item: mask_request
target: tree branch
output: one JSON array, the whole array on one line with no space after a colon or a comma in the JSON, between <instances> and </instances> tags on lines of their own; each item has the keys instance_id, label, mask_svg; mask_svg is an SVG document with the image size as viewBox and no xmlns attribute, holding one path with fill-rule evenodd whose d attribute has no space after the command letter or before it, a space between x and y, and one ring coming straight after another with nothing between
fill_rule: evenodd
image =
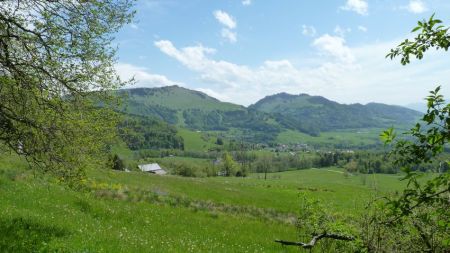
<instances>
[{"instance_id":1,"label":"tree branch","mask_svg":"<svg viewBox=\"0 0 450 253\"><path fill-rule=\"evenodd\" d=\"M307 249L313 248L315 245L320 239L327 238L338 240L348 241L352 241L356 239L355 238L351 236L342 235L338 234L330 233L323 232L325 233L319 234L314 236L309 243L298 242L294 242L281 240L275 240L276 243L279 243L283 245L294 246L298 246Z\"/></svg>"}]
</instances>

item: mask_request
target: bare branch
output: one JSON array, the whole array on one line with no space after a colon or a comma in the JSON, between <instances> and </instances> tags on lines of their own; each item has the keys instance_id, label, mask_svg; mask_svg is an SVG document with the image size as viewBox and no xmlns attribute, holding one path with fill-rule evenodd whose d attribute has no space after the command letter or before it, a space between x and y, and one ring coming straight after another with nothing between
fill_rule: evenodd
<instances>
[{"instance_id":1,"label":"bare branch","mask_svg":"<svg viewBox=\"0 0 450 253\"><path fill-rule=\"evenodd\" d=\"M294 242L281 240L276 240L274 241L283 245L294 246L298 246L307 249L313 248L318 241L324 238L328 238L338 240L348 241L352 241L356 239L352 236L349 236L331 233L328 233L324 232L324 233L313 236L313 237L309 243L298 242Z\"/></svg>"}]
</instances>

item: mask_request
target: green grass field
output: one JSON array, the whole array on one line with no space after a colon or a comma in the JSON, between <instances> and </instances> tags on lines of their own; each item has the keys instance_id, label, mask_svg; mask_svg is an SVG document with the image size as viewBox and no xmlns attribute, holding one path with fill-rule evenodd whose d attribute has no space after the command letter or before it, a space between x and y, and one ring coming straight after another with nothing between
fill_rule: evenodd
<instances>
[{"instance_id":1,"label":"green grass field","mask_svg":"<svg viewBox=\"0 0 450 253\"><path fill-rule=\"evenodd\" d=\"M300 203L300 192L321 200L337 212L351 215L364 210L364 204L379 193L393 192L404 187L399 175L345 176L338 168L313 169L269 174L266 181L261 174L253 174L247 178L186 178L174 176L160 176L135 172L126 173L107 170L88 170L88 182L82 190L74 190L57 183L53 179L31 173L22 162L12 158L2 158L0 165L0 252L53 252L57 250L64 252L299 252L294 248L285 248L274 243L273 239L299 240L294 224Z\"/></svg>"},{"instance_id":2,"label":"green grass field","mask_svg":"<svg viewBox=\"0 0 450 253\"><path fill-rule=\"evenodd\" d=\"M381 144L379 136L383 129L373 129L353 129L337 131L325 132L321 132L319 137L314 137L297 131L287 130L280 133L277 138L277 142L285 144L304 143L311 145L318 145L327 146L339 144L343 146L364 146L368 145Z\"/></svg>"},{"instance_id":3,"label":"green grass field","mask_svg":"<svg viewBox=\"0 0 450 253\"><path fill-rule=\"evenodd\" d=\"M278 134L275 142L282 144L296 144L301 143L319 147L321 146L330 147L336 146L352 148L353 147L361 147L382 144L379 135L385 129L377 128L369 128L367 129L350 129L326 132L321 132L319 136L315 137L298 131L290 130L285 130ZM203 131L199 132L190 130L183 128L178 128L178 135L184 138L185 150L192 151L205 151L219 146L215 144L218 135L222 134L231 138L235 138L243 133L241 133L235 129L225 132ZM399 131L405 130L403 128L398 130ZM227 138L223 139L227 142Z\"/></svg>"},{"instance_id":4,"label":"green grass field","mask_svg":"<svg viewBox=\"0 0 450 253\"><path fill-rule=\"evenodd\" d=\"M215 143L217 139L217 135L215 133L195 131L190 130L183 128L179 128L178 131L178 135L182 137L184 140L185 150L190 151L206 151L210 149L219 146L215 144Z\"/></svg>"}]
</instances>

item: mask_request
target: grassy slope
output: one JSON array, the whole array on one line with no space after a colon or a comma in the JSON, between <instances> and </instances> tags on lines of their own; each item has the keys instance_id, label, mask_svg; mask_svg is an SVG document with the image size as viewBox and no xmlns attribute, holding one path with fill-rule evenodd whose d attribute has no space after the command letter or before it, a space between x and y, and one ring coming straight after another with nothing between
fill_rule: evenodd
<instances>
[{"instance_id":1,"label":"grassy slope","mask_svg":"<svg viewBox=\"0 0 450 253\"><path fill-rule=\"evenodd\" d=\"M185 178L173 176L160 177L149 175L144 176L140 173L117 173L111 172L107 174L97 171L92 171L92 177L102 181L108 181L130 187L139 187L163 192L169 194L203 200L209 200L220 203L239 205L248 205L263 208L270 208L282 212L296 213L298 205L298 193L302 191L311 192L318 198L342 211L363 206L368 198L375 196L375 188L381 192L399 190L402 186L399 175L365 175L367 183L363 184L363 176L352 176L345 178L341 170L334 168L328 169L316 169L275 173L270 173L267 180L263 180L263 174L253 174L247 178L226 178L222 177L206 178Z\"/></svg>"},{"instance_id":2,"label":"grassy slope","mask_svg":"<svg viewBox=\"0 0 450 253\"><path fill-rule=\"evenodd\" d=\"M270 99L266 98L259 101L254 105L257 109L268 113L273 112L280 112L279 109L283 107L283 110L295 110L299 108L308 107L314 107L318 108L324 105L309 102L310 95L293 95L282 93L282 95L276 95L270 96L269 95Z\"/></svg>"},{"instance_id":3,"label":"grassy slope","mask_svg":"<svg viewBox=\"0 0 450 253\"><path fill-rule=\"evenodd\" d=\"M215 143L217 139L217 134L213 132L198 132L190 130L183 128L178 128L178 132L177 135L182 137L184 141L185 151L207 151L212 148L219 146ZM130 150L124 142L120 140L116 140L118 141L112 146L112 153L119 154L121 158L130 161L134 159L134 151ZM226 142L226 140L223 141Z\"/></svg>"},{"instance_id":4,"label":"grassy slope","mask_svg":"<svg viewBox=\"0 0 450 253\"><path fill-rule=\"evenodd\" d=\"M281 252L283 248L273 243L273 239L279 238L297 240L294 226L255 217L251 218L245 213L232 213L203 210L195 210L183 206L147 201L136 202L128 200L106 198L89 192L74 191L11 168L19 168L24 166L13 159L0 161L0 250L4 252L13 252L62 249L66 251L116 252ZM374 187L383 192L399 189L403 186L398 180L399 176L385 175L368 175L364 185L360 176L351 176L347 178L336 168L295 171L269 174L268 180L259 179L262 175L254 174L247 178L184 178L172 176L158 176L139 173L127 173L99 170L89 170L89 177L100 184L111 185L132 191L136 189L155 191L164 196L176 196L209 203L215 205L221 203L237 207L231 210L239 210L239 206L249 206L282 213L296 213L299 205L299 192L307 192L323 201L338 211L350 213L361 208L368 198L375 195Z\"/></svg>"},{"instance_id":5,"label":"grassy slope","mask_svg":"<svg viewBox=\"0 0 450 253\"><path fill-rule=\"evenodd\" d=\"M206 212L194 212L187 209L146 203L132 203L114 200L106 200L94 198L90 195L71 191L54 185L2 182L0 189L2 195L1 202L2 210L0 216L0 252L28 252L36 250L51 251L58 249L74 252L224 252L255 252L267 250L276 252L277 246L272 244L272 239L280 236L287 237L294 233L293 228L286 228L281 224L269 224L253 219L242 219L238 217L227 215L216 215ZM265 230L269 225L271 229L263 234L259 232Z\"/></svg>"},{"instance_id":6,"label":"grassy slope","mask_svg":"<svg viewBox=\"0 0 450 253\"><path fill-rule=\"evenodd\" d=\"M111 153L116 154L117 154L123 159L127 161L130 161L134 159L134 152L128 148L127 144L120 139L117 139L115 144L113 146L112 144Z\"/></svg>"},{"instance_id":7,"label":"grassy slope","mask_svg":"<svg viewBox=\"0 0 450 253\"><path fill-rule=\"evenodd\" d=\"M332 144L330 145L339 144L357 146L377 144L381 144L379 137L380 132L381 133L382 129L378 128L373 128L371 129L353 129L337 131L324 132L320 133L320 136L316 137L299 132L298 131L286 130L282 132L278 135L277 140L279 143L288 144L299 143L316 144L323 145Z\"/></svg>"},{"instance_id":8,"label":"grassy slope","mask_svg":"<svg viewBox=\"0 0 450 253\"><path fill-rule=\"evenodd\" d=\"M185 150L190 151L205 151L218 146L214 143L217 139L214 134L208 134L208 132L198 132L182 128L178 128L178 135L182 137L184 141Z\"/></svg>"},{"instance_id":9,"label":"grassy slope","mask_svg":"<svg viewBox=\"0 0 450 253\"><path fill-rule=\"evenodd\" d=\"M244 107L234 104L225 102L221 102L200 92L186 89L179 87L173 86L151 89L154 93L147 95L142 96L140 95L131 95L132 99L143 105L158 105L166 107L171 109L178 110L192 109L211 110L220 110L224 111L233 110L242 110ZM140 89L145 91L149 91L149 89Z\"/></svg>"}]
</instances>

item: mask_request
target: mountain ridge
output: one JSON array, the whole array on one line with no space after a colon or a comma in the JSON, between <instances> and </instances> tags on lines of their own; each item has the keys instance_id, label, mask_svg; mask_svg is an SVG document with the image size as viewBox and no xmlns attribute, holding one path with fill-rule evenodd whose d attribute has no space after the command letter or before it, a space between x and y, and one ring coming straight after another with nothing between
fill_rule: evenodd
<instances>
[{"instance_id":1,"label":"mountain ridge","mask_svg":"<svg viewBox=\"0 0 450 253\"><path fill-rule=\"evenodd\" d=\"M219 131L238 130L245 136L259 136L258 141L271 141L284 129L295 130L312 135L318 135L323 131L341 129L379 127L389 127L393 125L404 125L414 122L421 113L403 107L372 102L365 105L359 104L341 104L321 96L313 96L303 93L295 95L284 92L268 96L247 107L231 103L221 101L202 92L178 86L167 86L156 88L143 88L121 89L117 93L126 97L126 101L122 111L138 115L157 117L171 124L195 130L215 130Z\"/></svg>"},{"instance_id":2,"label":"mountain ridge","mask_svg":"<svg viewBox=\"0 0 450 253\"><path fill-rule=\"evenodd\" d=\"M294 95L285 93L280 93L271 96L267 96L249 107L250 108L268 113L276 116L278 122L286 128L292 128L311 134L317 134L322 131L328 131L336 129L376 127L386 127L390 125L403 125L411 123L417 120L421 113L419 112L399 106L372 102L364 105L359 103L351 104L341 104L321 96L312 96L305 94Z\"/></svg>"}]
</instances>

